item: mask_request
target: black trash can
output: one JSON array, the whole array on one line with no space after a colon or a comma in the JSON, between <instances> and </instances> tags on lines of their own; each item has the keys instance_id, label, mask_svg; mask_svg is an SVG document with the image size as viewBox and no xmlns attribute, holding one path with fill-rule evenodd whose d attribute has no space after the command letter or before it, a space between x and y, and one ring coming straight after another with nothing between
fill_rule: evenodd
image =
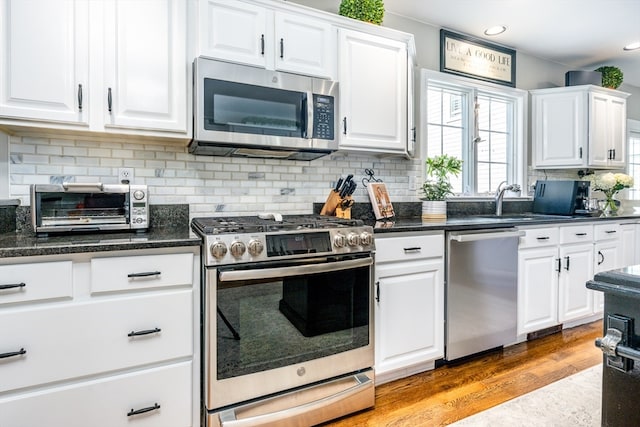
<instances>
[{"instance_id":1,"label":"black trash can","mask_svg":"<svg viewBox=\"0 0 640 427\"><path fill-rule=\"evenodd\" d=\"M640 412L638 404L640 395L640 265L595 274L594 280L586 282L587 288L604 292L605 301L604 314L604 337L596 340L596 345L603 350L602 411L602 426L613 427L621 427L640 426Z\"/></svg>"}]
</instances>

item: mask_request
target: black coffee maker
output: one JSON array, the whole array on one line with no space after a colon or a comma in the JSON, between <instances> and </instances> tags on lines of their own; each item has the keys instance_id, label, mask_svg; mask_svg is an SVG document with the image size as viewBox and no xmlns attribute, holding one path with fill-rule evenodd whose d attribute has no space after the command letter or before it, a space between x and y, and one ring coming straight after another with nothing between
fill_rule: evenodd
<instances>
[{"instance_id":1,"label":"black coffee maker","mask_svg":"<svg viewBox=\"0 0 640 427\"><path fill-rule=\"evenodd\" d=\"M540 180L536 182L532 212L536 213L573 216L574 215L589 215L589 212L585 205L586 201L588 200L590 183L589 181L570 180Z\"/></svg>"}]
</instances>

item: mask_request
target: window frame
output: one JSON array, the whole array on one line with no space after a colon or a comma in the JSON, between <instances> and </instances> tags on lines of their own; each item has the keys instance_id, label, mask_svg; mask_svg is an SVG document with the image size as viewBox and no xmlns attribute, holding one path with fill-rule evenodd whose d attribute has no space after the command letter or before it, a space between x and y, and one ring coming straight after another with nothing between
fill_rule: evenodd
<instances>
[{"instance_id":1,"label":"window frame","mask_svg":"<svg viewBox=\"0 0 640 427\"><path fill-rule=\"evenodd\" d=\"M631 173L632 171L631 165L640 163L632 163L631 160L632 153L631 146L631 138L633 133L635 138L637 134L640 135L640 120L627 119L626 140L625 142L626 146L626 165L625 172L634 178L634 187L624 191L628 192L626 197L628 197L633 200L637 200L640 199L640 176L636 176Z\"/></svg>"},{"instance_id":2,"label":"window frame","mask_svg":"<svg viewBox=\"0 0 640 427\"><path fill-rule=\"evenodd\" d=\"M526 141L528 140L527 126L528 118L528 91L462 77L426 69L420 69L420 80L419 139L419 157L422 161L422 176L425 177L425 167L428 139L427 111L428 101L427 90L430 83L434 83L438 86L457 90L465 93L467 100L463 117L467 120L466 127L467 131L463 133L463 161L468 162L474 155L475 145L473 141L475 130L473 121L476 95L480 94L508 100L513 102L513 119L511 123L514 143L507 164L508 180L510 184L518 184L523 190L520 197L527 197L527 177L528 153ZM488 197L487 193L476 194L476 170L475 162L464 166L467 173L463 175L462 185L463 193L451 197ZM473 188L473 194L464 194L464 188Z\"/></svg>"}]
</instances>

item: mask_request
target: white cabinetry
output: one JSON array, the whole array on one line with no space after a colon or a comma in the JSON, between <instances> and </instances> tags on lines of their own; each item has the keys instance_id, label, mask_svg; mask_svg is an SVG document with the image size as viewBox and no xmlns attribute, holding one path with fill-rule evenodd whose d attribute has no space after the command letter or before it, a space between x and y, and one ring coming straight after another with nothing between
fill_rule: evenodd
<instances>
[{"instance_id":1,"label":"white cabinetry","mask_svg":"<svg viewBox=\"0 0 640 427\"><path fill-rule=\"evenodd\" d=\"M433 367L433 361L444 356L444 237L442 232L408 236L394 235L376 237L375 298L375 358L376 382L379 383L406 376Z\"/></svg>"},{"instance_id":2,"label":"white cabinetry","mask_svg":"<svg viewBox=\"0 0 640 427\"><path fill-rule=\"evenodd\" d=\"M59 3L46 0L19 1L9 0L1 5L0 20L5 32L1 45L0 80L0 124L11 128L36 127L71 131L89 131L156 136L187 137L187 83L186 2L179 0L164 0L152 2L141 0L107 0L103 2L76 0Z\"/></svg>"},{"instance_id":3,"label":"white cabinetry","mask_svg":"<svg viewBox=\"0 0 640 427\"><path fill-rule=\"evenodd\" d=\"M0 425L48 425L81 426L91 419L91 425L110 427L135 425L146 426L199 426L199 260L197 247L180 248L35 257L3 260L0 264L0 285L20 284L24 286L4 286L0 293L0 323L12 326L0 329L0 378ZM54 291L44 293L50 286Z\"/></svg>"},{"instance_id":4,"label":"white cabinetry","mask_svg":"<svg viewBox=\"0 0 640 427\"><path fill-rule=\"evenodd\" d=\"M0 26L3 32L0 43L0 117L11 117L88 125L89 118L86 99L89 80L89 45L88 4L86 0L55 2L48 0L33 1L7 0L0 5Z\"/></svg>"},{"instance_id":5,"label":"white cabinetry","mask_svg":"<svg viewBox=\"0 0 640 427\"><path fill-rule=\"evenodd\" d=\"M524 229L525 234L520 241L518 257L518 334L528 333L565 322L592 315L593 297L584 284L593 276L593 225L581 225Z\"/></svg>"},{"instance_id":6,"label":"white cabinetry","mask_svg":"<svg viewBox=\"0 0 640 427\"><path fill-rule=\"evenodd\" d=\"M629 244L628 235L623 237L620 223L607 221L606 223L599 224L594 227L595 231L594 246L594 274L600 272L615 269L622 267L622 258L623 254L621 245L625 243ZM604 310L604 292L590 290L593 295L593 309L594 313L602 313Z\"/></svg>"},{"instance_id":7,"label":"white cabinetry","mask_svg":"<svg viewBox=\"0 0 640 427\"><path fill-rule=\"evenodd\" d=\"M619 228L620 232L620 257L618 264L618 268L621 268L633 265L638 264L636 256L637 249L637 232L635 223L621 223Z\"/></svg>"},{"instance_id":8,"label":"white cabinetry","mask_svg":"<svg viewBox=\"0 0 640 427\"><path fill-rule=\"evenodd\" d=\"M330 22L296 13L270 9L259 5L238 1L200 0L199 21L199 55L272 69L331 79L335 78L336 61L335 57L336 39L335 30Z\"/></svg>"},{"instance_id":9,"label":"white cabinetry","mask_svg":"<svg viewBox=\"0 0 640 427\"><path fill-rule=\"evenodd\" d=\"M531 91L532 97L532 124L533 162L535 168L561 168L574 167L625 168L626 116L626 99L629 94L613 90L587 85L535 90Z\"/></svg>"},{"instance_id":10,"label":"white cabinetry","mask_svg":"<svg viewBox=\"0 0 640 427\"><path fill-rule=\"evenodd\" d=\"M408 52L407 43L347 29L339 29L339 64L338 79L340 83L340 105L341 123L340 150L367 151L395 154L408 154L408 111L407 97L413 95L408 93Z\"/></svg>"}]
</instances>

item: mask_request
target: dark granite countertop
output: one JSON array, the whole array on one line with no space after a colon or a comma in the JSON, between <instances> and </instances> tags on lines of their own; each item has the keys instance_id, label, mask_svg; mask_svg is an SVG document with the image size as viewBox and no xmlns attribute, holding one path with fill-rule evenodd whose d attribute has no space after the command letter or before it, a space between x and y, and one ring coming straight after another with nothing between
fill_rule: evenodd
<instances>
[{"instance_id":1,"label":"dark granite countertop","mask_svg":"<svg viewBox=\"0 0 640 427\"><path fill-rule=\"evenodd\" d=\"M123 250L159 248L186 246L196 246L200 244L201 239L189 231L188 227L174 228L167 228L154 229L144 233L129 232L123 233L82 234L39 237L34 235L17 232L11 232L0 234L0 258L11 257L51 255Z\"/></svg>"},{"instance_id":2,"label":"dark granite countertop","mask_svg":"<svg viewBox=\"0 0 640 427\"><path fill-rule=\"evenodd\" d=\"M523 213L498 217L490 215L466 216L453 216L441 221L424 221L419 217L394 219L390 221L379 221L369 220L364 222L374 227L375 233L430 231L440 230L451 231L486 229L534 225L553 225L600 221L640 220L640 215L634 215L607 217L599 217L577 216L573 217L552 215L540 215Z\"/></svg>"},{"instance_id":3,"label":"dark granite countertop","mask_svg":"<svg viewBox=\"0 0 640 427\"><path fill-rule=\"evenodd\" d=\"M630 298L640 299L640 265L634 265L619 269L601 272L596 274L593 280L588 281L586 285L589 289L605 292L607 294L613 294Z\"/></svg>"}]
</instances>

